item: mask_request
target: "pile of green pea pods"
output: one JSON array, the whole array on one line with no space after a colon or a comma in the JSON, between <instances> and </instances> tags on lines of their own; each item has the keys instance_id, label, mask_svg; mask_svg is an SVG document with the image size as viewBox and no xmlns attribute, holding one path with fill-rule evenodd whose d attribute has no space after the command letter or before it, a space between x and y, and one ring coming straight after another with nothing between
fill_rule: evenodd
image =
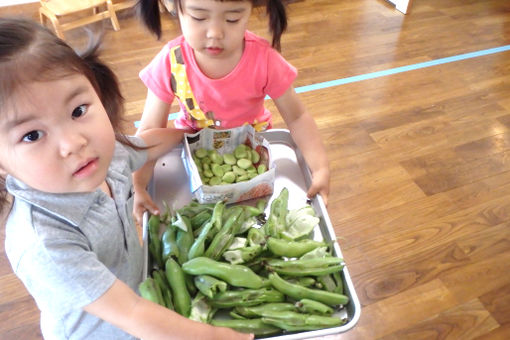
<instances>
[{"instance_id":1,"label":"pile of green pea pods","mask_svg":"<svg viewBox=\"0 0 510 340\"><path fill-rule=\"evenodd\" d=\"M193 152L192 157L196 165L203 184L210 185L222 185L236 183L250 180L256 176L267 171L267 166L263 163L258 164L260 160L260 155L256 150L244 144L239 144L232 153L221 154L215 149L209 150L202 148L198 148Z\"/></svg>"},{"instance_id":2,"label":"pile of green pea pods","mask_svg":"<svg viewBox=\"0 0 510 340\"><path fill-rule=\"evenodd\" d=\"M145 298L174 310L185 317L212 325L229 327L241 332L253 333L257 336L267 336L336 327L347 322L333 314L350 302L344 293L341 273L344 265L343 259L331 255L331 245L308 238L317 220L310 206L295 210L288 211L288 190L284 188L271 204L269 216L265 217L266 200L259 200L255 206L239 205L226 206L222 201L214 204L200 204L194 201L173 213L169 212L163 216L151 216L148 222L149 275L139 286L140 294Z\"/></svg>"}]
</instances>

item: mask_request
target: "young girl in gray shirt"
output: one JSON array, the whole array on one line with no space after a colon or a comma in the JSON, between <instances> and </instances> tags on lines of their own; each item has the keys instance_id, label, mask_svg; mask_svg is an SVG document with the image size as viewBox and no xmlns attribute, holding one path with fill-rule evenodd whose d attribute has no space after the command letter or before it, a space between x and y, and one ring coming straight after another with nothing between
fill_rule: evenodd
<instances>
[{"instance_id":1,"label":"young girl in gray shirt","mask_svg":"<svg viewBox=\"0 0 510 340\"><path fill-rule=\"evenodd\" d=\"M41 313L41 331L46 339L187 339L250 339L251 335L237 333L230 329L210 326L187 319L170 310L142 298L136 292L142 278L142 252L132 215L133 196L131 174L146 162L158 158L180 142L183 135L165 128L148 130L135 137L126 137L118 132L123 103L116 78L110 69L99 61L93 47L81 56L46 29L34 22L21 19L0 18L0 165L2 197L0 207L7 208L5 188L14 197L6 224L5 249L13 270L34 298Z\"/></svg>"}]
</instances>

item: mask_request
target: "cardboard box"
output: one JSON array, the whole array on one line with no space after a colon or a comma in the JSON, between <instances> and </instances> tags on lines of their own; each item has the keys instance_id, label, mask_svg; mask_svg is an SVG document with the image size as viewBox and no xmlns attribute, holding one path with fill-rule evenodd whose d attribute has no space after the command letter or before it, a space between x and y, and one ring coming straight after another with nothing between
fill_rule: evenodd
<instances>
[{"instance_id":1,"label":"cardboard box","mask_svg":"<svg viewBox=\"0 0 510 340\"><path fill-rule=\"evenodd\" d=\"M190 181L190 189L193 195L201 204L208 203L215 203L219 201L224 201L227 203L233 203L270 195L272 194L274 188L275 172L275 167L270 152L269 142L263 137L255 131L251 125L246 125L238 128L224 130L208 129L203 129L197 133L193 134L185 134L182 156L183 162ZM192 157L196 149L203 148L209 150L214 149L222 155L233 152L236 147L241 144L245 144L256 150L260 156L260 161L254 165L258 165L262 161L267 167L267 171L247 181L230 184L212 185L207 185L202 182L197 166Z\"/></svg>"}]
</instances>

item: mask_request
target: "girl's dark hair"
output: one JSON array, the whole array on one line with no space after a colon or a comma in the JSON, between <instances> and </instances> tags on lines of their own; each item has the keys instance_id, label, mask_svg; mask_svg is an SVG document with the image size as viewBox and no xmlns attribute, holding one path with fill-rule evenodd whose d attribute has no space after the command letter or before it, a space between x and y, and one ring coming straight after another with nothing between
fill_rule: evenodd
<instances>
[{"instance_id":1,"label":"girl's dark hair","mask_svg":"<svg viewBox=\"0 0 510 340\"><path fill-rule=\"evenodd\" d=\"M87 49L81 53L77 52L62 40L57 37L48 29L33 21L22 18L0 18L0 112L9 104L9 98L27 82L38 81L50 81L74 74L82 74L88 79L97 93L108 115L116 135L116 139L122 143L131 145L120 131L123 112L123 99L116 76L110 68L99 60L97 52L101 40L97 35L92 39ZM5 205L8 198L5 189L5 179L0 177L0 212Z\"/></svg>"},{"instance_id":2,"label":"girl's dark hair","mask_svg":"<svg viewBox=\"0 0 510 340\"><path fill-rule=\"evenodd\" d=\"M280 40L283 33L287 27L287 16L285 6L282 0L214 0L217 1L250 1L254 7L255 6L265 3L266 5L266 11L269 18L269 29L272 35L272 45L276 50L280 51L281 47ZM155 34L159 40L161 37L161 23L159 7L159 0L139 0L136 6L138 14L141 20L151 33ZM182 0L174 0L177 14L182 11Z\"/></svg>"}]
</instances>

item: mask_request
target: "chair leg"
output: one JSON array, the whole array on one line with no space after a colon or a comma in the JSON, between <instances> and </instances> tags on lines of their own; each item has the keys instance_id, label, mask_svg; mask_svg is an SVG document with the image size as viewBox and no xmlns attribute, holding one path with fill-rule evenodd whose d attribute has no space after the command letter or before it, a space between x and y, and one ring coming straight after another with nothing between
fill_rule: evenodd
<instances>
[{"instance_id":1,"label":"chair leg","mask_svg":"<svg viewBox=\"0 0 510 340\"><path fill-rule=\"evenodd\" d=\"M120 29L120 27L116 14L113 4L111 0L107 0L107 9L110 15L112 25L115 31L121 30Z\"/></svg>"},{"instance_id":2,"label":"chair leg","mask_svg":"<svg viewBox=\"0 0 510 340\"><path fill-rule=\"evenodd\" d=\"M40 9L39 12L39 17L41 25L45 26L45 18Z\"/></svg>"},{"instance_id":3,"label":"chair leg","mask_svg":"<svg viewBox=\"0 0 510 340\"><path fill-rule=\"evenodd\" d=\"M41 22L44 26L46 20L44 19L46 18L50 20L54 29L56 35L63 40L65 39L64 35L59 23L58 18L50 13L48 13L42 8L40 8L39 13Z\"/></svg>"},{"instance_id":4,"label":"chair leg","mask_svg":"<svg viewBox=\"0 0 510 340\"><path fill-rule=\"evenodd\" d=\"M57 18L56 20L56 17L53 21L53 18L50 18L50 20L51 20L55 30L57 36L63 40L65 40L65 38L63 32L60 27L60 25Z\"/></svg>"}]
</instances>

